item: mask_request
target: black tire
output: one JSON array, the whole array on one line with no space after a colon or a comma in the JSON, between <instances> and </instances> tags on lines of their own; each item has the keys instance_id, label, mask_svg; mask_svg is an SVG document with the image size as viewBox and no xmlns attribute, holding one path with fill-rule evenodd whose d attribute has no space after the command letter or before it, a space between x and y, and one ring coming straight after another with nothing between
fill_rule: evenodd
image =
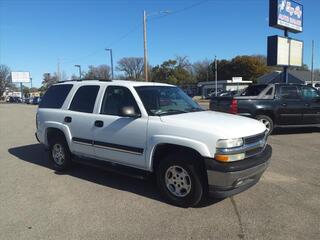
<instances>
[{"instance_id":1,"label":"black tire","mask_svg":"<svg viewBox=\"0 0 320 240\"><path fill-rule=\"evenodd\" d=\"M268 135L272 134L272 133L274 129L274 125L273 121L269 116L263 115L260 115L256 116L256 119L265 124L265 125L268 130Z\"/></svg>"},{"instance_id":2,"label":"black tire","mask_svg":"<svg viewBox=\"0 0 320 240\"><path fill-rule=\"evenodd\" d=\"M174 155L169 155L162 160L161 160L156 172L157 184L161 194L168 202L174 205L182 207L192 207L197 205L201 200L204 194L204 186L201 175L201 170L196 164L196 162L184 155L180 154L172 154ZM189 175L182 179L179 178L179 184L186 186L189 182L191 187L187 190L180 191L180 193L183 193L182 196L177 196L171 192L167 186L166 180L166 176L170 171L170 169L182 169ZM169 187L172 189L174 183ZM173 178L172 176L172 181L174 181Z\"/></svg>"},{"instance_id":3,"label":"black tire","mask_svg":"<svg viewBox=\"0 0 320 240\"><path fill-rule=\"evenodd\" d=\"M60 134L56 134L58 135L53 136L53 138L48 140L50 144L49 147L49 159L52 161L54 170L58 171L62 171L67 170L71 167L72 164L71 155L68 145L65 139L65 137ZM59 161L57 157L54 157L56 153L55 149L58 147L61 149L61 161Z\"/></svg>"}]
</instances>

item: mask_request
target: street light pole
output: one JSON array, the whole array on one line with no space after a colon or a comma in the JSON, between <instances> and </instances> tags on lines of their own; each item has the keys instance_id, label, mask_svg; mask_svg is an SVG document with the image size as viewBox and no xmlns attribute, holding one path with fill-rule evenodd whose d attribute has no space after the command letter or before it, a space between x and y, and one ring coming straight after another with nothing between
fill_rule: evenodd
<instances>
[{"instance_id":1,"label":"street light pole","mask_svg":"<svg viewBox=\"0 0 320 240\"><path fill-rule=\"evenodd\" d=\"M143 28L144 44L144 69L145 81L148 82L148 68L147 51L147 36L146 29L147 25L146 27L147 15L145 9L143 12Z\"/></svg>"},{"instance_id":2,"label":"street light pole","mask_svg":"<svg viewBox=\"0 0 320 240\"><path fill-rule=\"evenodd\" d=\"M217 70L218 72L217 67L217 58L215 55L215 89L216 89L215 93L216 97L218 93L217 92L217 72L218 74Z\"/></svg>"},{"instance_id":3,"label":"street light pole","mask_svg":"<svg viewBox=\"0 0 320 240\"><path fill-rule=\"evenodd\" d=\"M311 66L311 83L313 87L314 79L314 40L312 40L312 51Z\"/></svg>"},{"instance_id":4,"label":"street light pole","mask_svg":"<svg viewBox=\"0 0 320 240\"><path fill-rule=\"evenodd\" d=\"M79 68L79 80L81 80L82 73L81 70L81 65L73 65L78 68Z\"/></svg>"},{"instance_id":5,"label":"street light pole","mask_svg":"<svg viewBox=\"0 0 320 240\"><path fill-rule=\"evenodd\" d=\"M111 68L111 80L115 79L114 78L113 64L113 60L112 49L105 49L105 50L110 52L110 56Z\"/></svg>"}]
</instances>

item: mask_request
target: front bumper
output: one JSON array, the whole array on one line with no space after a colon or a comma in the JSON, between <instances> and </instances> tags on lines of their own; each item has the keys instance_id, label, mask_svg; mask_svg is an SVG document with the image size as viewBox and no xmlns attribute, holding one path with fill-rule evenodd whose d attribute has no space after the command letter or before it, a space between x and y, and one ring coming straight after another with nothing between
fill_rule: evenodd
<instances>
[{"instance_id":1,"label":"front bumper","mask_svg":"<svg viewBox=\"0 0 320 240\"><path fill-rule=\"evenodd\" d=\"M213 159L205 159L208 180L209 190L210 195L214 197L221 198L228 197L244 191L252 186L257 183L269 164L272 153L272 149L270 145L266 145L265 150L258 155L242 160L234 162L228 163L219 162Z\"/></svg>"}]
</instances>

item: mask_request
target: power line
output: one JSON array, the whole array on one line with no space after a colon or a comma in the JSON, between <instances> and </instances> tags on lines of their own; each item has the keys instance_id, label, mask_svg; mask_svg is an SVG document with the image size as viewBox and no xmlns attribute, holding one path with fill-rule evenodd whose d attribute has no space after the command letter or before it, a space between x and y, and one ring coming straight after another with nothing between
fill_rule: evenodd
<instances>
[{"instance_id":1,"label":"power line","mask_svg":"<svg viewBox=\"0 0 320 240\"><path fill-rule=\"evenodd\" d=\"M141 24L137 24L137 25L127 32L114 40L108 44L92 52L87 55L64 62L66 64L74 62L87 58L91 57L99 53L101 50L102 49L106 47L109 48L115 44L118 43L129 36L140 28L141 28ZM201 1L200 1L185 7L169 13L165 15L163 15L156 17L151 18L150 20L156 20L169 16L183 12L196 7L210 1L211 0L203 0Z\"/></svg>"}]
</instances>

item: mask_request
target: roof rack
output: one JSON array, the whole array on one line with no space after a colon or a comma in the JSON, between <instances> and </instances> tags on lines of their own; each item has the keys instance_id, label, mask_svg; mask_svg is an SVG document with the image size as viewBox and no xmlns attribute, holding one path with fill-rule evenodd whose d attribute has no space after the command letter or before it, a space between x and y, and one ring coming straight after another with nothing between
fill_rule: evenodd
<instances>
[{"instance_id":1,"label":"roof rack","mask_svg":"<svg viewBox=\"0 0 320 240\"><path fill-rule=\"evenodd\" d=\"M73 82L89 81L96 81L107 82L111 82L112 80L96 79L70 79L72 80L68 80L58 81L58 83Z\"/></svg>"}]
</instances>

